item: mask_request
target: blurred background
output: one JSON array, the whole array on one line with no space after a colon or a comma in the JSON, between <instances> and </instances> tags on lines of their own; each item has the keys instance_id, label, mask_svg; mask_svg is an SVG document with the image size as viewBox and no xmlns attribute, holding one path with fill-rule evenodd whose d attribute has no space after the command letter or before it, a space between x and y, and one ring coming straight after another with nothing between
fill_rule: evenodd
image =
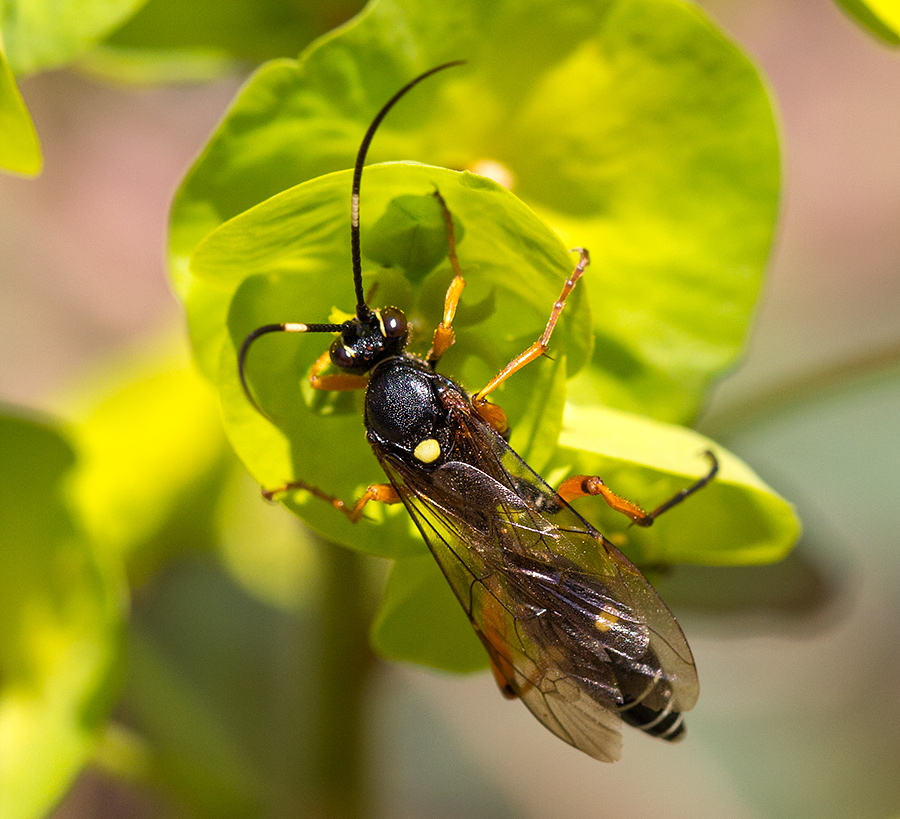
<instances>
[{"instance_id":1,"label":"blurred background","mask_svg":"<svg viewBox=\"0 0 900 819\"><path fill-rule=\"evenodd\" d=\"M381 665L373 676L366 741L376 805L383 816L637 817L896 817L900 815L900 555L897 541L900 458L900 70L897 56L846 19L831 3L808 0L708 1L701 4L758 64L769 81L782 124L784 187L781 220L764 295L744 361L716 390L698 426L744 458L778 491L796 504L805 527L804 540L786 568L751 570L687 570L662 581L662 590L691 640L704 689L685 743L672 748L629 731L621 763L607 768L559 743L521 707L501 700L489 674L450 678L423 669ZM52 410L58 394L121 347L143 343L180 325L182 317L165 279L164 252L168 206L175 188L239 85L238 77L193 87L142 90L105 86L66 72L49 72L21 84L45 150L45 171L36 181L0 176L0 399ZM283 629L300 628L284 606L241 592L201 560L162 578L135 602L136 616L154 635L170 631L174 644L198 609L217 611L210 633L231 648L226 662L253 665L256 640L275 641ZM96 769L83 775L56 814L58 818L194 815L165 794L122 784ZM165 605L189 585L195 600L174 612ZM294 660L278 666L303 688L303 670ZM277 524L287 542L294 524ZM214 690L215 666L205 672Z\"/></svg>"}]
</instances>

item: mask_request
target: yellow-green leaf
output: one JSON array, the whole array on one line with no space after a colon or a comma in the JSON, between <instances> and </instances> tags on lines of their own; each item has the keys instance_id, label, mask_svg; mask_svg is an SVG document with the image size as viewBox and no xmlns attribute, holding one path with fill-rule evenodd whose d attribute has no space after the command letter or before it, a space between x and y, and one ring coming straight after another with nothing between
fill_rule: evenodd
<instances>
[{"instance_id":1,"label":"yellow-green leaf","mask_svg":"<svg viewBox=\"0 0 900 819\"><path fill-rule=\"evenodd\" d=\"M75 462L74 452L55 427L14 413L0 415L0 614L0 815L7 819L38 819L47 815L88 758L110 706L115 663L118 656L123 609L115 563L100 559L70 508L65 486Z\"/></svg>"},{"instance_id":2,"label":"yellow-green leaf","mask_svg":"<svg viewBox=\"0 0 900 819\"><path fill-rule=\"evenodd\" d=\"M895 0L836 0L837 4L862 27L866 29L884 43L894 47L900 46L900 4Z\"/></svg>"},{"instance_id":3,"label":"yellow-green leaf","mask_svg":"<svg viewBox=\"0 0 900 819\"><path fill-rule=\"evenodd\" d=\"M567 408L557 453L545 473L552 482L572 474L599 475L613 491L651 510L704 474L710 467L703 453L713 451L721 467L715 479L690 499L662 515L650 529L629 526L628 519L608 508L600 498L584 498L573 504L607 536L619 545L638 565L668 565L682 563L733 565L774 562L785 556L799 536L799 523L790 505L762 481L748 465L716 443L691 430L644 417L602 407L586 408L570 404Z\"/></svg>"},{"instance_id":4,"label":"yellow-green leaf","mask_svg":"<svg viewBox=\"0 0 900 819\"><path fill-rule=\"evenodd\" d=\"M0 168L24 175L33 176L41 172L42 165L42 155L37 133L27 108L17 86L0 41Z\"/></svg>"}]
</instances>

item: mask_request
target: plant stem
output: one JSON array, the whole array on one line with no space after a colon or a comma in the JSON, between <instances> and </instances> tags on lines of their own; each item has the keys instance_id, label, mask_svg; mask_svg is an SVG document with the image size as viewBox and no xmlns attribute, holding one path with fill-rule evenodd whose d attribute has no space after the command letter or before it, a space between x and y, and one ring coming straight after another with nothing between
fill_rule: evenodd
<instances>
[{"instance_id":1,"label":"plant stem","mask_svg":"<svg viewBox=\"0 0 900 819\"><path fill-rule=\"evenodd\" d=\"M824 398L837 391L851 387L864 379L883 376L900 367L900 345L894 344L867 353L856 358L830 365L761 391L752 397L733 406L724 408L703 419L699 426L700 431L711 437L721 439L740 430L810 402Z\"/></svg>"},{"instance_id":2,"label":"plant stem","mask_svg":"<svg viewBox=\"0 0 900 819\"><path fill-rule=\"evenodd\" d=\"M350 819L370 815L364 761L364 690L374 658L368 645L369 599L364 558L350 550L322 540L320 553L321 563L319 650L316 672L318 684L318 711L312 734L313 749L312 770L313 805L311 815L319 819Z\"/></svg>"},{"instance_id":3,"label":"plant stem","mask_svg":"<svg viewBox=\"0 0 900 819\"><path fill-rule=\"evenodd\" d=\"M144 786L152 786L156 784L154 763L152 752L141 735L122 724L110 721L106 724L93 753L92 762L98 769L121 781Z\"/></svg>"}]
</instances>

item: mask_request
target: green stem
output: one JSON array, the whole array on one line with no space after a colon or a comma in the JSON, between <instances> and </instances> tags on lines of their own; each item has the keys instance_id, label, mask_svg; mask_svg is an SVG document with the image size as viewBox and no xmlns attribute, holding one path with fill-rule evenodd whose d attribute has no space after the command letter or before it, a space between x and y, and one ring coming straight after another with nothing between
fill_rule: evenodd
<instances>
[{"instance_id":1,"label":"green stem","mask_svg":"<svg viewBox=\"0 0 900 819\"><path fill-rule=\"evenodd\" d=\"M758 393L746 400L711 414L700 423L699 428L704 434L717 439L723 439L736 432L784 412L825 397L839 390L851 387L863 379L882 376L900 366L900 345L894 344L847 361L837 363L801 376Z\"/></svg>"},{"instance_id":2,"label":"green stem","mask_svg":"<svg viewBox=\"0 0 900 819\"><path fill-rule=\"evenodd\" d=\"M313 752L312 767L313 809L310 813L318 819L354 819L372 814L368 807L368 784L365 780L364 751L364 691L369 671L373 666L373 656L368 645L369 600L364 559L348 549L323 541L321 545L321 584L319 589L320 643L316 673L318 682L318 711L312 734Z\"/></svg>"},{"instance_id":3,"label":"green stem","mask_svg":"<svg viewBox=\"0 0 900 819\"><path fill-rule=\"evenodd\" d=\"M157 782L152 752L143 738L136 732L120 723L109 722L104 728L96 746L91 760L98 770L105 772L117 780L143 786L155 786Z\"/></svg>"}]
</instances>

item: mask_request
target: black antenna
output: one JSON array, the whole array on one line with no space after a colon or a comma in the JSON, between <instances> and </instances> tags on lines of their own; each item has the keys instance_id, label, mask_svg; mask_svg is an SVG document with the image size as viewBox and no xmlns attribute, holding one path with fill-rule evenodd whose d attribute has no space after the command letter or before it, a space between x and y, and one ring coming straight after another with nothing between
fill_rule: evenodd
<instances>
[{"instance_id":1,"label":"black antenna","mask_svg":"<svg viewBox=\"0 0 900 819\"><path fill-rule=\"evenodd\" d=\"M365 301L362 283L359 223L359 197L362 171L369 146L378 127L388 112L399 99L417 84L434 73L453 66L464 64L465 60L457 60L434 67L414 79L402 88L384 105L370 125L361 142L354 169L351 200L351 236L352 264L357 300L357 317L359 321L366 321L372 314ZM245 364L250 347L260 337L266 334L277 332L312 333L340 333L349 322L344 324L322 323L313 324L297 323L266 324L252 331L243 341L238 356L238 370L241 384L244 392L257 411L268 417L253 396L246 378Z\"/></svg>"},{"instance_id":2,"label":"black antenna","mask_svg":"<svg viewBox=\"0 0 900 819\"><path fill-rule=\"evenodd\" d=\"M352 265L357 302L356 315L361 320L365 320L371 312L366 303L362 282L359 218L359 205L361 178L367 152L370 144L378 127L391 108L409 91L420 82L433 74L450 67L464 64L465 60L456 60L435 67L418 76L403 87L384 105L371 123L361 142L354 169L351 198L351 245Z\"/></svg>"},{"instance_id":3,"label":"black antenna","mask_svg":"<svg viewBox=\"0 0 900 819\"><path fill-rule=\"evenodd\" d=\"M243 391L256 410L265 417L269 417L260 406L251 392L246 377L245 364L247 355L251 346L256 339L266 334L276 332L321 333L329 333L340 332L342 325L338 324L313 324L291 323L278 323L260 326L250 333L243 341L238 357L238 372Z\"/></svg>"}]
</instances>

